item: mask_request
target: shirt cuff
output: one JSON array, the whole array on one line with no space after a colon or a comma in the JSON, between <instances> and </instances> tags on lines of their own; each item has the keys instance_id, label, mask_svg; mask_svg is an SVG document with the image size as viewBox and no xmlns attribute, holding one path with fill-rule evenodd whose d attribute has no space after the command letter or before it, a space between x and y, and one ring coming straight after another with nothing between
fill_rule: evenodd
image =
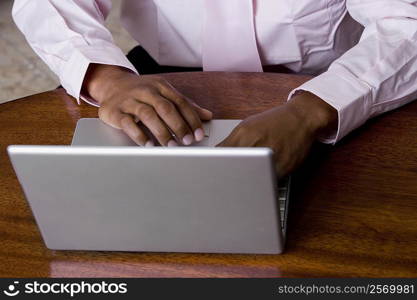
<instances>
[{"instance_id":1,"label":"shirt cuff","mask_svg":"<svg viewBox=\"0 0 417 300\"><path fill-rule=\"evenodd\" d=\"M89 65L92 63L101 64L114 65L124 67L137 74L139 73L126 57L122 51L122 50L114 46L100 46L100 48L88 47L80 47L75 51L73 53L70 58L65 64L60 74L60 80L67 93L77 99L77 103L80 104L80 99L94 106L99 106L96 101L84 95L80 95L83 82L86 73Z\"/></svg>"},{"instance_id":2,"label":"shirt cuff","mask_svg":"<svg viewBox=\"0 0 417 300\"><path fill-rule=\"evenodd\" d=\"M329 144L334 144L348 134L348 133L362 125L369 117L370 107L372 96L372 91L369 85L355 77L349 71L343 70L330 70L306 82L299 87L291 91L288 97L287 101L291 100L294 95L301 91L307 91L317 96L337 110L338 114L338 127L336 131L325 136L319 136L319 141Z\"/></svg>"}]
</instances>

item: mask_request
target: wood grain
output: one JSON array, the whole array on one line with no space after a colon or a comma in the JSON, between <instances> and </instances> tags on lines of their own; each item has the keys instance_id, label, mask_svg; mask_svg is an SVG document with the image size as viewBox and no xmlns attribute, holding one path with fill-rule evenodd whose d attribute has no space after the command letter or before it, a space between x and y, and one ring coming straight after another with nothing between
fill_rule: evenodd
<instances>
[{"instance_id":1,"label":"wood grain","mask_svg":"<svg viewBox=\"0 0 417 300\"><path fill-rule=\"evenodd\" d=\"M0 105L0 277L102 277L106 276L125 277L323 277L331 276L342 277L358 276L374 277L417 277L417 101L372 120L334 146L317 145L305 163L294 175L286 252L282 255L232 255L208 254L51 251L45 248L33 217L6 155L6 146L12 144L70 144L77 120L82 117L97 117L97 109L85 104L79 105L61 89L59 89ZM163 75L178 89L202 105L214 111L216 118L242 118L283 103L289 91L304 82L308 77L278 74L228 73L182 73Z\"/></svg>"}]
</instances>

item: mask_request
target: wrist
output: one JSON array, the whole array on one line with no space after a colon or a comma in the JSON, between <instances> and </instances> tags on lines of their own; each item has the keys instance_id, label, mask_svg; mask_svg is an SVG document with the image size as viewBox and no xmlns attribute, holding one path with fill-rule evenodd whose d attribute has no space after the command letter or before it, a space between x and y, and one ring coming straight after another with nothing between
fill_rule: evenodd
<instances>
[{"instance_id":1,"label":"wrist","mask_svg":"<svg viewBox=\"0 0 417 300\"><path fill-rule=\"evenodd\" d=\"M337 110L330 105L326 102L317 96L311 93L307 92L301 92L288 102L297 112L302 119L315 136L317 136L326 132L330 132L336 129L337 125L337 121L338 117Z\"/></svg>"},{"instance_id":2,"label":"wrist","mask_svg":"<svg viewBox=\"0 0 417 300\"><path fill-rule=\"evenodd\" d=\"M114 89L114 85L109 83L115 79L121 77L127 73L131 74L130 70L125 69L125 68L113 65L95 64L90 64L86 73L83 84L82 89L83 93L84 93L100 103L108 96L111 90Z\"/></svg>"}]
</instances>

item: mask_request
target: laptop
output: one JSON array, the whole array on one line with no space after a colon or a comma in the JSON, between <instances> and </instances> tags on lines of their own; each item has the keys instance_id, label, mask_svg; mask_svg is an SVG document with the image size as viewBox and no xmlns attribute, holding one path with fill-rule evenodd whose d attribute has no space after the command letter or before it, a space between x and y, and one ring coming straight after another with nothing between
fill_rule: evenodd
<instances>
[{"instance_id":1,"label":"laptop","mask_svg":"<svg viewBox=\"0 0 417 300\"><path fill-rule=\"evenodd\" d=\"M181 147L138 147L120 130L112 128L98 119L79 119L71 146L46 146L12 145L7 148L13 166L47 247L54 250L77 250L167 252L232 253L280 254L284 249L289 191L289 180L277 182L272 156L270 148L222 148L214 146L226 137L240 121L236 120L213 120L205 124L206 136L203 141L193 146Z\"/></svg>"}]
</instances>

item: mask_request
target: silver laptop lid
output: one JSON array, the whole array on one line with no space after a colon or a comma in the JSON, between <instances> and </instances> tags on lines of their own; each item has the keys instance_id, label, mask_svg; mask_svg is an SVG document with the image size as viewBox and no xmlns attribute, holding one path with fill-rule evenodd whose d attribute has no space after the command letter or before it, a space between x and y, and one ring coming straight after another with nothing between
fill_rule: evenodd
<instances>
[{"instance_id":1,"label":"silver laptop lid","mask_svg":"<svg viewBox=\"0 0 417 300\"><path fill-rule=\"evenodd\" d=\"M284 249L276 195L276 181L271 152L268 148L155 148L125 147L24 146L10 146L8 150L17 175L37 221L46 245L52 249L141 251L200 252L259 253L279 253Z\"/></svg>"}]
</instances>

